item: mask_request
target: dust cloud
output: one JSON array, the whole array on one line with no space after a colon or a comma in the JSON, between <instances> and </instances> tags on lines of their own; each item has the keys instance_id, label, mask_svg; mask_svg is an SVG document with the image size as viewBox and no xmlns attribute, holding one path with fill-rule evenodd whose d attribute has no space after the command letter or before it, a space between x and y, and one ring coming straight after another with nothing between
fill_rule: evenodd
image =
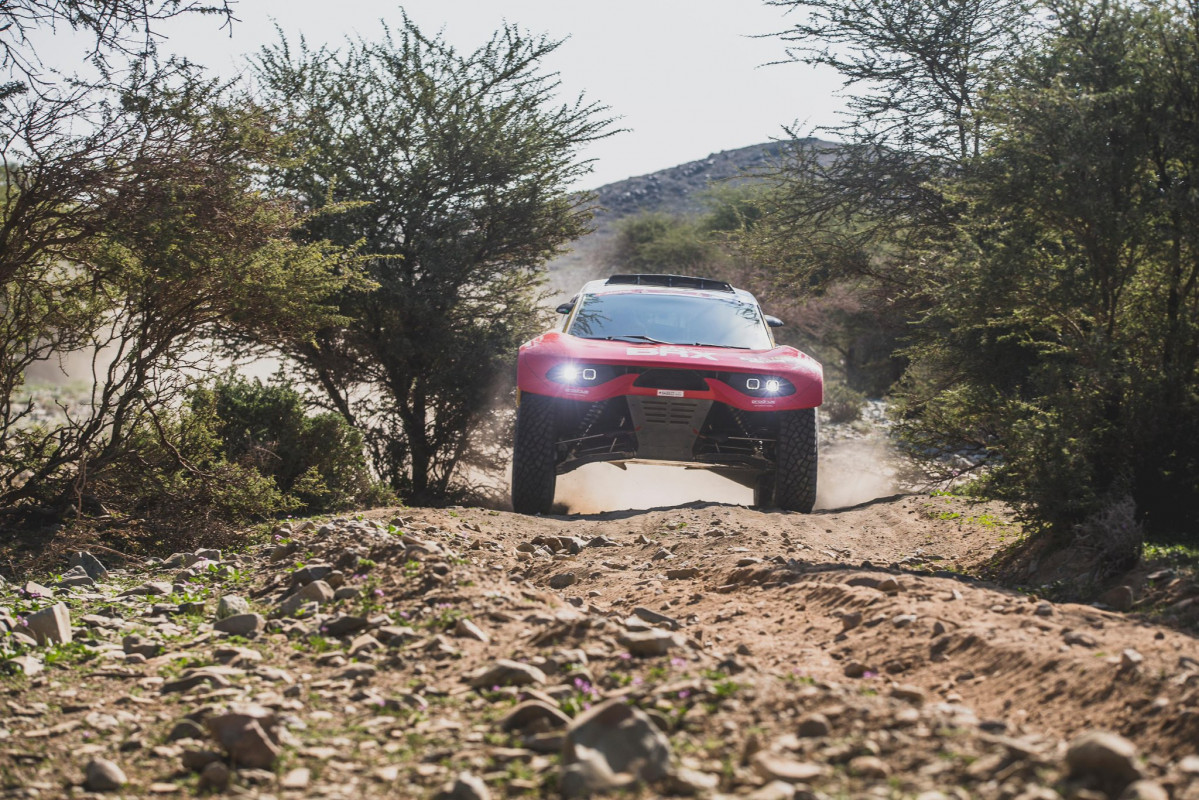
<instances>
[{"instance_id":1,"label":"dust cloud","mask_svg":"<svg viewBox=\"0 0 1199 800\"><path fill-rule=\"evenodd\" d=\"M860 438L836 440L822 445L819 460L816 509L836 509L857 505L881 497L892 495L902 490L898 477L900 457L886 438L880 435L871 435Z\"/></svg>"},{"instance_id":2,"label":"dust cloud","mask_svg":"<svg viewBox=\"0 0 1199 800\"><path fill-rule=\"evenodd\" d=\"M669 507L697 501L749 506L752 502L753 490L705 470L688 470L681 467L631 464L624 470L610 464L591 464L558 478L556 498L569 514L591 514L621 510ZM883 435L870 435L861 438L836 440L821 444L816 509L844 508L900 492L898 457Z\"/></svg>"}]
</instances>

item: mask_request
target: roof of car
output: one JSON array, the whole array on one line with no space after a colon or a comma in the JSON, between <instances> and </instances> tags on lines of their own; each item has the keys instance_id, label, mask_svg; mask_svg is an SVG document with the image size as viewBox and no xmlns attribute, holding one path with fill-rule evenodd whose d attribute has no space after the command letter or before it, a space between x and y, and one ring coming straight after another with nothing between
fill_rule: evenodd
<instances>
[{"instance_id":1,"label":"roof of car","mask_svg":"<svg viewBox=\"0 0 1199 800\"><path fill-rule=\"evenodd\" d=\"M615 274L606 279L593 280L585 284L580 291L581 294L597 294L639 292L669 294L682 294L696 296L706 296L722 299L733 299L756 304L756 300L752 294L742 289L738 289L723 281L696 277L665 274Z\"/></svg>"}]
</instances>

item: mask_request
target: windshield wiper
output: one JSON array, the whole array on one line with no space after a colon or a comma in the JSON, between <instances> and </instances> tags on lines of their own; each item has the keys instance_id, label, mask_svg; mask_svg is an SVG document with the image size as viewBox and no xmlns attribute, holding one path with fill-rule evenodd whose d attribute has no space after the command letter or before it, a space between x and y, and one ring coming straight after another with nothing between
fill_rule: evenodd
<instances>
[{"instance_id":1,"label":"windshield wiper","mask_svg":"<svg viewBox=\"0 0 1199 800\"><path fill-rule=\"evenodd\" d=\"M690 344L692 346L709 347L713 347L729 349L753 349L748 347L742 346L719 344L714 344L698 342Z\"/></svg>"},{"instance_id":2,"label":"windshield wiper","mask_svg":"<svg viewBox=\"0 0 1199 800\"><path fill-rule=\"evenodd\" d=\"M674 343L664 341L646 335L636 334L628 334L626 335L607 336L605 340L617 340L626 341L633 340L649 342L650 343L670 345Z\"/></svg>"}]
</instances>

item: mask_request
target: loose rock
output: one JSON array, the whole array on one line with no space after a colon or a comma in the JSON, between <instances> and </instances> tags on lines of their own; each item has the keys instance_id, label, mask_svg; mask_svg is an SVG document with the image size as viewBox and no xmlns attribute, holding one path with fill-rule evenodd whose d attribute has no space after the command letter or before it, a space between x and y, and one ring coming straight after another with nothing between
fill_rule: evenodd
<instances>
[{"instance_id":1,"label":"loose rock","mask_svg":"<svg viewBox=\"0 0 1199 800\"><path fill-rule=\"evenodd\" d=\"M218 620L213 626L214 631L225 633L232 635L249 636L259 632L265 627L265 619L262 615L255 613L238 614Z\"/></svg>"},{"instance_id":2,"label":"loose rock","mask_svg":"<svg viewBox=\"0 0 1199 800\"><path fill-rule=\"evenodd\" d=\"M68 607L63 603L59 603L28 615L26 619L28 632L36 639L37 643L43 645L49 643L70 643L72 639L72 632Z\"/></svg>"},{"instance_id":3,"label":"loose rock","mask_svg":"<svg viewBox=\"0 0 1199 800\"><path fill-rule=\"evenodd\" d=\"M620 788L632 780L650 782L664 779L670 772L671 750L669 741L644 712L617 698L595 707L576 718L568 730L563 745L563 764L560 785L564 797L575 798Z\"/></svg>"},{"instance_id":4,"label":"loose rock","mask_svg":"<svg viewBox=\"0 0 1199 800\"><path fill-rule=\"evenodd\" d=\"M111 761L101 758L95 758L88 763L85 770L85 786L89 791L105 792L118 790L127 783L127 777L118 765Z\"/></svg>"}]
</instances>

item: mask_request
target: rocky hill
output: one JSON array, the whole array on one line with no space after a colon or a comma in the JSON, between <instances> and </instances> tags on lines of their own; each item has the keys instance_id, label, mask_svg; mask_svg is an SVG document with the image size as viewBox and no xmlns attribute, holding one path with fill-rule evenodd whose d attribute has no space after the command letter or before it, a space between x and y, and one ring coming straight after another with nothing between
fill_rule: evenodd
<instances>
[{"instance_id":1,"label":"rocky hill","mask_svg":"<svg viewBox=\"0 0 1199 800\"><path fill-rule=\"evenodd\" d=\"M793 143L775 141L712 154L706 158L605 185L595 191L598 208L594 222L595 231L572 244L569 252L551 261L548 267L550 284L558 297L573 292L582 282L605 275L610 271L604 259L604 250L621 219L637 213L654 212L684 215L701 213L705 210L703 194L718 184L737 184L757 180L775 166ZM815 138L801 141L805 144L830 145Z\"/></svg>"}]
</instances>

